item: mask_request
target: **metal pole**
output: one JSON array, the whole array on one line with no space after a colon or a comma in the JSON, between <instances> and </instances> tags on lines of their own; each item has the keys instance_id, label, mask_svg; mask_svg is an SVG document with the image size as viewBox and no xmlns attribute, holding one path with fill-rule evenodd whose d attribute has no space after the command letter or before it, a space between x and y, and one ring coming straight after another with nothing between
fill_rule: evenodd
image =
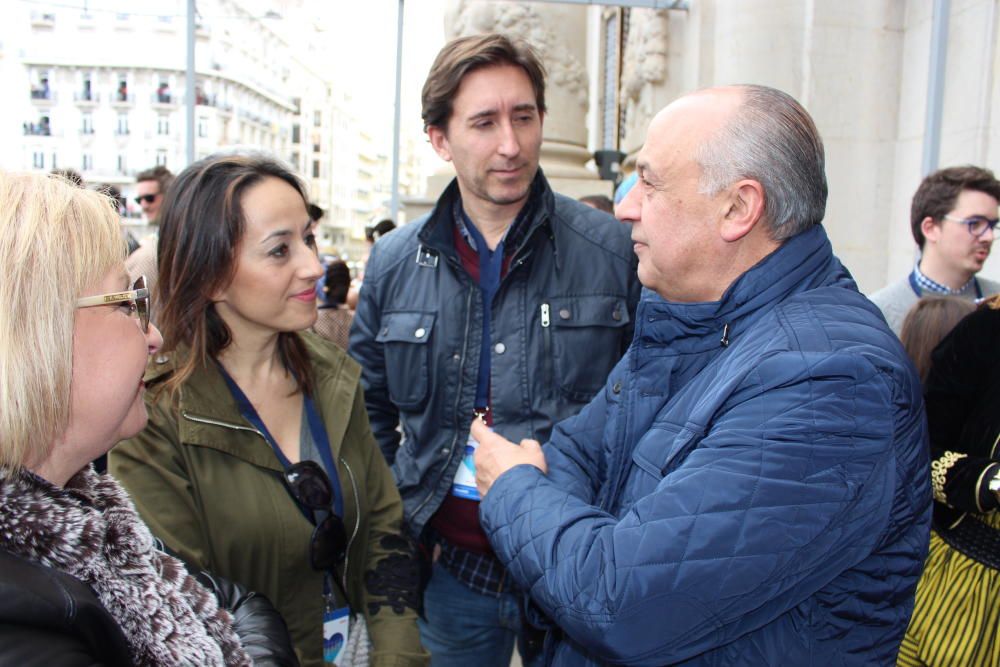
<instances>
[{"instance_id":1,"label":"metal pole","mask_svg":"<svg viewBox=\"0 0 1000 667\"><path fill-rule=\"evenodd\" d=\"M404 0L398 0L397 21L397 31L395 83L394 125L393 136L391 202L391 218L395 224L399 223L398 217L400 201L399 188L400 146L401 124L401 71L403 34Z\"/></svg>"},{"instance_id":2,"label":"metal pole","mask_svg":"<svg viewBox=\"0 0 1000 667\"><path fill-rule=\"evenodd\" d=\"M946 59L947 55L950 0L935 0L932 19L926 114L922 164L922 177L937 169L939 160L941 133L941 122L943 107Z\"/></svg>"},{"instance_id":3,"label":"metal pole","mask_svg":"<svg viewBox=\"0 0 1000 667\"><path fill-rule=\"evenodd\" d=\"M186 145L186 158L188 166L195 161L195 114L196 92L195 67L195 30L196 0L187 0L187 57L185 107L187 124Z\"/></svg>"}]
</instances>

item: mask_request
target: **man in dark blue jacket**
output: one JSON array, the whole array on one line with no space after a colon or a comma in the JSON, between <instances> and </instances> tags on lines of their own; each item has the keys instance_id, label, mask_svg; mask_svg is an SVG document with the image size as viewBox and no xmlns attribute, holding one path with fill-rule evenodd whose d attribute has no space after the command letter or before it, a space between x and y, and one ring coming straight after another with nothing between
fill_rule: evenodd
<instances>
[{"instance_id":1,"label":"man in dark blue jacket","mask_svg":"<svg viewBox=\"0 0 1000 667\"><path fill-rule=\"evenodd\" d=\"M519 447L475 424L473 434L481 439L476 459L482 523L501 561L553 623L545 648L552 665L892 665L908 621L928 541L930 493L927 444L919 381L900 344L836 258L822 226L827 193L822 142L808 113L786 94L757 85L707 90L680 99L655 116L637 160L639 180L617 211L630 224L644 290L633 343L597 397L576 416L557 425L546 447L527 440Z\"/></svg>"},{"instance_id":2,"label":"man in dark blue jacket","mask_svg":"<svg viewBox=\"0 0 1000 667\"><path fill-rule=\"evenodd\" d=\"M442 158L453 163L457 176L429 215L395 231L376 242L370 257L350 338L350 352L362 365L366 403L375 437L395 474L409 531L440 552L425 594L421 635L435 666L508 666L522 619L520 599L479 525L479 500L474 477L469 425L476 414L505 437L547 439L555 422L573 415L602 388L605 379L630 342L640 289L627 227L605 214L551 191L538 165L545 108L543 68L530 48L496 34L461 38L445 46L436 59L423 89L423 116L431 145Z\"/></svg>"}]
</instances>

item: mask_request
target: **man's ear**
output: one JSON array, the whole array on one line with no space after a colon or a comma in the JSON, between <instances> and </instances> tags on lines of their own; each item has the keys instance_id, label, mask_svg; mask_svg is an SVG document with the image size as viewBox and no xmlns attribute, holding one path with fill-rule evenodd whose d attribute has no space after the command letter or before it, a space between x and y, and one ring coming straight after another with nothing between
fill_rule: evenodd
<instances>
[{"instance_id":1,"label":"man's ear","mask_svg":"<svg viewBox=\"0 0 1000 667\"><path fill-rule=\"evenodd\" d=\"M437 154L444 160L449 162L453 159L450 149L450 145L445 130L437 126L429 125L427 128L427 132L431 145Z\"/></svg>"},{"instance_id":2,"label":"man's ear","mask_svg":"<svg viewBox=\"0 0 1000 667\"><path fill-rule=\"evenodd\" d=\"M928 216L921 221L920 226L921 231L926 241L938 242L937 241L940 235L941 223L937 222L932 217Z\"/></svg>"},{"instance_id":3,"label":"man's ear","mask_svg":"<svg viewBox=\"0 0 1000 667\"><path fill-rule=\"evenodd\" d=\"M724 202L725 209L720 229L721 238L728 242L738 241L751 232L762 218L765 204L765 195L763 187L758 181L748 179L739 181L729 188L730 195Z\"/></svg>"}]
</instances>

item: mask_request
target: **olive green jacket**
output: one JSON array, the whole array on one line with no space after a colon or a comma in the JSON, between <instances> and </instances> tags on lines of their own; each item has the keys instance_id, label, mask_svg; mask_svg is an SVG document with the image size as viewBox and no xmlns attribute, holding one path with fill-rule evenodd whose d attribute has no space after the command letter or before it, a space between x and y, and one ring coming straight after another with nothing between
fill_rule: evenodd
<instances>
[{"instance_id":1,"label":"olive green jacket","mask_svg":"<svg viewBox=\"0 0 1000 667\"><path fill-rule=\"evenodd\" d=\"M183 349L171 356L159 355L151 361L146 375L149 422L143 432L119 445L109 456L109 470L125 486L150 529L188 562L241 583L267 596L284 616L303 666L322 665L323 576L309 566L308 547L313 529L282 483L282 466L264 437L242 416L219 370L214 366L199 368L174 395L158 390L186 353ZM314 400L326 428L344 496L344 522L350 542L346 566L342 570L352 609L365 615L374 650L371 665L425 665L429 659L420 644L416 621L417 580L415 558L408 544L400 540L402 508L394 480L372 436L359 381L361 368L336 346L312 334L302 334L315 368Z\"/></svg>"}]
</instances>

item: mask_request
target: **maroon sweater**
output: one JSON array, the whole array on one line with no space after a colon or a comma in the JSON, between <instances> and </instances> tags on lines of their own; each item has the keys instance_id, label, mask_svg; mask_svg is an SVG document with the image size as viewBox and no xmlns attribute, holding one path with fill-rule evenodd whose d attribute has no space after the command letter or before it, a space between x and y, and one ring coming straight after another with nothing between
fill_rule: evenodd
<instances>
[{"instance_id":1,"label":"maroon sweater","mask_svg":"<svg viewBox=\"0 0 1000 667\"><path fill-rule=\"evenodd\" d=\"M456 497L450 491L430 521L431 526L441 538L461 549L475 553L491 554L492 550L479 521L479 501ZM463 267L478 286L479 280L479 260L477 251L468 244L456 225L453 229L454 243ZM501 269L501 276L505 276L509 268L511 255L506 250ZM487 410L486 419L487 425L492 425L492 412ZM470 414L468 418L470 423L475 416ZM459 445L464 452L465 442Z\"/></svg>"}]
</instances>

